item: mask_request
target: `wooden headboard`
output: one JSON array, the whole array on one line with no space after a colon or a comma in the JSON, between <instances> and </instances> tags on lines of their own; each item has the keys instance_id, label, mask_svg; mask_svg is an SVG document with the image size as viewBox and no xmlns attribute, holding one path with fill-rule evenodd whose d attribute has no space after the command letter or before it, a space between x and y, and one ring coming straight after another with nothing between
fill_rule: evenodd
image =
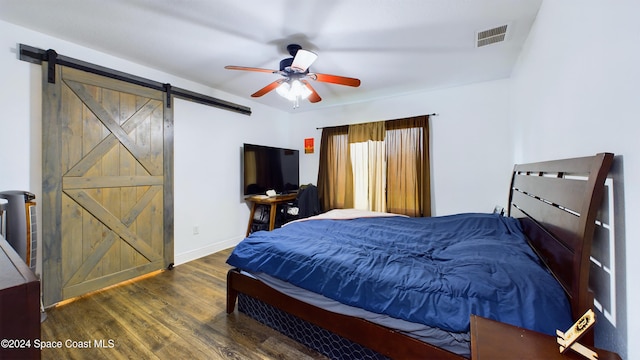
<instances>
[{"instance_id":1,"label":"wooden headboard","mask_svg":"<svg viewBox=\"0 0 640 360\"><path fill-rule=\"evenodd\" d=\"M519 219L528 238L529 243L564 288L570 300L574 321L593 306L593 295L589 289L589 276L591 247L595 226L596 215L600 206L604 190L604 184L613 160L613 153L601 153L594 156L519 165L515 165L512 176L509 200L509 215Z\"/></svg>"}]
</instances>

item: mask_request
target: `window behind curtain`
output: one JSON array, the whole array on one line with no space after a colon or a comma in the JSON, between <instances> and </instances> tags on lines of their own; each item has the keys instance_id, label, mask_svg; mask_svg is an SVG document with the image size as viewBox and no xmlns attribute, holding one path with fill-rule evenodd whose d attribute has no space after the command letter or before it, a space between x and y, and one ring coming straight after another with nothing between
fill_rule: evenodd
<instances>
[{"instance_id":1,"label":"window behind curtain","mask_svg":"<svg viewBox=\"0 0 640 360\"><path fill-rule=\"evenodd\" d=\"M384 137L385 137L385 122L373 122L375 123L358 124L349 126L349 136L348 136L351 165L353 176L353 188L354 208L362 210L380 211L385 213L386 209L385 189L386 187L386 163Z\"/></svg>"},{"instance_id":2,"label":"window behind curtain","mask_svg":"<svg viewBox=\"0 0 640 360\"><path fill-rule=\"evenodd\" d=\"M431 216L428 133L428 116L419 116L411 118L328 128L323 129L320 152L320 160L318 180L318 189L324 211L336 208L360 208L378 211L385 211L413 216Z\"/></svg>"}]
</instances>

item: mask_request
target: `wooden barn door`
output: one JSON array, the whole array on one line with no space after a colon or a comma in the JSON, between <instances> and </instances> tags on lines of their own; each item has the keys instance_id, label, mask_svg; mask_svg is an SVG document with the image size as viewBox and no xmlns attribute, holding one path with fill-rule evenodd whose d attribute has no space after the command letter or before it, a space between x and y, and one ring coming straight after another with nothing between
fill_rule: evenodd
<instances>
[{"instance_id":1,"label":"wooden barn door","mask_svg":"<svg viewBox=\"0 0 640 360\"><path fill-rule=\"evenodd\" d=\"M61 66L56 66L56 80L53 84L47 81L47 63L43 67L43 215L42 224L43 240L43 301L46 306L172 265L173 259L173 215L172 172L173 150L172 113L166 106L163 92Z\"/></svg>"}]
</instances>

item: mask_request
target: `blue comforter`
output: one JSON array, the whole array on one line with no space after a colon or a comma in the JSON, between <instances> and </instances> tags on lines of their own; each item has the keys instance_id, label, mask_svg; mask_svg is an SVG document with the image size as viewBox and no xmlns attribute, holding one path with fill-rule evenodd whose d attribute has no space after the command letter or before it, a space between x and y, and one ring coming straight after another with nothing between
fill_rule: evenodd
<instances>
[{"instance_id":1,"label":"blue comforter","mask_svg":"<svg viewBox=\"0 0 640 360\"><path fill-rule=\"evenodd\" d=\"M542 265L525 240L517 220L492 214L459 214L449 216L425 218L390 217L382 218L363 218L348 220L313 220L295 223L270 232L262 231L254 233L237 246L227 261L230 265L253 272L262 272L351 306L356 306L370 311L455 332L469 332L470 313L553 335L556 329L567 329L571 324L570 305L560 285Z\"/></svg>"}]
</instances>

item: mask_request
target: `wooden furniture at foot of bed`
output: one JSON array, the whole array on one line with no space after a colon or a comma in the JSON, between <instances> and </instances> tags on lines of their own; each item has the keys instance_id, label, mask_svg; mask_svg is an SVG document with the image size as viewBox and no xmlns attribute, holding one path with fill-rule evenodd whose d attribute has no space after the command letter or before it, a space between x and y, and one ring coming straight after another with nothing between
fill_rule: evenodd
<instances>
[{"instance_id":1,"label":"wooden furniture at foot of bed","mask_svg":"<svg viewBox=\"0 0 640 360\"><path fill-rule=\"evenodd\" d=\"M436 354L437 357L427 357L441 359L464 359L464 357L436 347L387 328L365 320L331 312L308 304L274 290L258 280L242 274L236 269L231 269L227 276L227 314L232 313L235 308L238 292L247 295L277 308L286 308L286 312L298 318L325 329L337 335L366 347L392 359L418 359L425 358L425 354Z\"/></svg>"}]
</instances>

